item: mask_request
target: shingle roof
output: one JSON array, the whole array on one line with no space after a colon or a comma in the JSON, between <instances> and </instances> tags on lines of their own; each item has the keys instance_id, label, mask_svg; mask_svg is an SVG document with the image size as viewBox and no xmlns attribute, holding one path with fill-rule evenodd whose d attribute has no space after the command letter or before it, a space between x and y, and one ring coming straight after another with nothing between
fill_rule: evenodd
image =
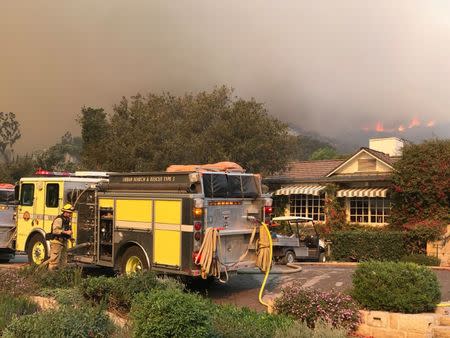
<instances>
[{"instance_id":1,"label":"shingle roof","mask_svg":"<svg viewBox=\"0 0 450 338\"><path fill-rule=\"evenodd\" d=\"M382 152L371 149L366 147L363 147L359 150L363 149L368 152L374 156L379 158L380 159L384 162L392 166L395 161L396 163L396 160L395 160L387 154Z\"/></svg>"},{"instance_id":2,"label":"shingle roof","mask_svg":"<svg viewBox=\"0 0 450 338\"><path fill-rule=\"evenodd\" d=\"M286 171L274 176L275 177L279 177L301 179L310 179L324 177L331 171L345 161L341 159L335 159L333 160L326 160L306 161L302 161L290 162Z\"/></svg>"}]
</instances>

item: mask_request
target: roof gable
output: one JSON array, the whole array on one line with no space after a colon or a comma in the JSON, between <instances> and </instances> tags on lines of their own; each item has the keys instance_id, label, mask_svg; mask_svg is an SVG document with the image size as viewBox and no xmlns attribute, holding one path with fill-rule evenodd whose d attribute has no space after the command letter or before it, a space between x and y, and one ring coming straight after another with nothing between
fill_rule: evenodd
<instances>
[{"instance_id":1,"label":"roof gable","mask_svg":"<svg viewBox=\"0 0 450 338\"><path fill-rule=\"evenodd\" d=\"M367 148L363 147L352 156L327 174L326 177L339 174L343 175L350 174L375 173L385 173L392 172L394 169L392 165L392 162L389 156L383 153Z\"/></svg>"}]
</instances>

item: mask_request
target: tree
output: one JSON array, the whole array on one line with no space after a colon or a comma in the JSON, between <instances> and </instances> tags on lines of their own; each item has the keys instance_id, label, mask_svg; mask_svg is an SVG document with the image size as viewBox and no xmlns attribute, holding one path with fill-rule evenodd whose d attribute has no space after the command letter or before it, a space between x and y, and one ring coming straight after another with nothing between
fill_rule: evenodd
<instances>
[{"instance_id":1,"label":"tree","mask_svg":"<svg viewBox=\"0 0 450 338\"><path fill-rule=\"evenodd\" d=\"M138 94L129 99L123 98L114 108L108 122L102 111L96 113L98 118L93 120L104 127L108 125L109 134L101 136L93 142L87 142L83 133L84 147L89 146L95 148L104 146L99 163L106 170L125 171L164 170L169 164L208 163L220 161L236 161L252 172L272 173L284 169L292 153L293 145L287 129L287 125L269 115L263 105L253 99L247 100L234 97L231 89L223 86L215 89L211 92L203 92L176 97L169 93L144 95ZM91 163L100 156L83 151Z\"/></svg>"},{"instance_id":2,"label":"tree","mask_svg":"<svg viewBox=\"0 0 450 338\"><path fill-rule=\"evenodd\" d=\"M0 152L6 162L10 161L10 152L8 152L12 147L17 140L21 137L20 128L20 123L16 119L15 113L10 112L8 113L0 112Z\"/></svg>"},{"instance_id":3,"label":"tree","mask_svg":"<svg viewBox=\"0 0 450 338\"><path fill-rule=\"evenodd\" d=\"M81 155L82 165L84 168L99 170L105 165L106 161L105 147L109 133L109 124L107 119L107 115L102 108L82 107L81 113L76 121L81 125L82 151Z\"/></svg>"},{"instance_id":4,"label":"tree","mask_svg":"<svg viewBox=\"0 0 450 338\"><path fill-rule=\"evenodd\" d=\"M396 170L393 175L393 192L391 198L393 204L391 215L391 223L398 226L413 228L417 224L437 224L441 222L449 220L450 211L449 207L450 197L450 140L430 140L416 145L408 145L404 147L402 157L394 166Z\"/></svg>"},{"instance_id":5,"label":"tree","mask_svg":"<svg viewBox=\"0 0 450 338\"><path fill-rule=\"evenodd\" d=\"M320 148L313 152L309 159L312 160L319 160L334 159L338 157L339 156L337 152L334 148L328 146L326 147Z\"/></svg>"},{"instance_id":6,"label":"tree","mask_svg":"<svg viewBox=\"0 0 450 338\"><path fill-rule=\"evenodd\" d=\"M43 151L36 153L35 158L36 166L47 170L56 171L72 171L76 170L78 162L80 161L82 146L82 141L80 137L72 137L71 132L66 132L61 138L60 142Z\"/></svg>"},{"instance_id":7,"label":"tree","mask_svg":"<svg viewBox=\"0 0 450 338\"><path fill-rule=\"evenodd\" d=\"M10 183L14 184L16 182L22 177L30 176L35 172L36 168L36 163L32 156L24 155L26 156L17 156L13 159L11 159L8 163L4 163L0 164L0 181L3 182Z\"/></svg>"}]
</instances>

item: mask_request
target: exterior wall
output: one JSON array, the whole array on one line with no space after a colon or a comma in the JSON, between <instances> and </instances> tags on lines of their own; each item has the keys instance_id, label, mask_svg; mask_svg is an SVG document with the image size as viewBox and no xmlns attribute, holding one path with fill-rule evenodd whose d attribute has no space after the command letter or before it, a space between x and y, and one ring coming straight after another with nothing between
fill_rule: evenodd
<instances>
[{"instance_id":1,"label":"exterior wall","mask_svg":"<svg viewBox=\"0 0 450 338\"><path fill-rule=\"evenodd\" d=\"M446 234L443 236L448 240L441 240L434 242L428 242L427 245L427 255L432 256L434 256L440 259L440 265L443 266L450 266L450 225L448 225Z\"/></svg>"},{"instance_id":2,"label":"exterior wall","mask_svg":"<svg viewBox=\"0 0 450 338\"><path fill-rule=\"evenodd\" d=\"M369 148L378 151L382 152L391 156L401 156L402 154L402 149L404 145L404 141L400 139L395 137L390 137L392 138L386 138L370 139L369 142Z\"/></svg>"}]
</instances>

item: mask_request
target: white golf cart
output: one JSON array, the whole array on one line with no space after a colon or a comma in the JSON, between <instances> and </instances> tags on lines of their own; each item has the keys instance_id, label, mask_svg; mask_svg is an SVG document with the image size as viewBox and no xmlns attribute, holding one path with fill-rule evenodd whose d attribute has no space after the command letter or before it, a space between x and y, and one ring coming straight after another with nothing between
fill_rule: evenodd
<instances>
[{"instance_id":1,"label":"white golf cart","mask_svg":"<svg viewBox=\"0 0 450 338\"><path fill-rule=\"evenodd\" d=\"M282 262L283 264L292 263L297 260L326 262L326 245L324 241L319 238L319 234L315 227L313 220L311 218L291 216L281 216L272 218L270 229L273 242L273 255L276 262Z\"/></svg>"}]
</instances>

